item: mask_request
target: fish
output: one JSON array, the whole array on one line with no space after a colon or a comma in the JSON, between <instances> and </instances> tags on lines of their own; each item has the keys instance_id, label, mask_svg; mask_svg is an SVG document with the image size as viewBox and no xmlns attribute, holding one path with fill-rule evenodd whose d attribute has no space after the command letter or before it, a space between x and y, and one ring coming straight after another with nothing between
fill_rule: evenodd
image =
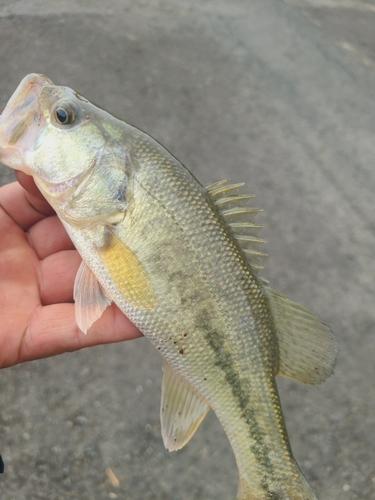
<instances>
[{"instance_id":1,"label":"fish","mask_svg":"<svg viewBox=\"0 0 375 500\"><path fill-rule=\"evenodd\" d=\"M166 448L171 451L182 448L192 437L209 410L214 411L225 431L233 450L239 473L237 500L317 500L316 495L303 475L293 456L284 421L275 378L280 375L308 384L320 384L333 373L339 346L329 326L311 311L272 288L261 275L263 253L258 233L261 227L254 219L260 210L251 206L251 195L242 194L242 183L230 184L227 178L205 188L185 166L151 136L104 111L69 87L55 85L45 76L31 73L22 80L0 117L0 161L7 166L32 176L41 192L55 210L82 259L74 284L76 323L84 334L111 303L115 303L152 343L161 354L163 371L160 414L162 437Z\"/></svg>"}]
</instances>

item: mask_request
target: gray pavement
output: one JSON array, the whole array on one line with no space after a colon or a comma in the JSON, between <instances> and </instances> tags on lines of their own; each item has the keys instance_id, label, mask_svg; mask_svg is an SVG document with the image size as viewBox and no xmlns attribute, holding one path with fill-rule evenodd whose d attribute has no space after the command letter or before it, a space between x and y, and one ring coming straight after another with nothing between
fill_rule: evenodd
<instances>
[{"instance_id":1,"label":"gray pavement","mask_svg":"<svg viewBox=\"0 0 375 500\"><path fill-rule=\"evenodd\" d=\"M23 76L30 72L43 72L57 84L65 84L157 138L207 184L229 176L234 182L245 181L261 209L268 255L264 275L274 287L316 311L336 332L341 352L335 375L322 386L312 387L280 379L279 384L287 426L297 461L322 500L375 499L375 310L374 306L375 246L375 140L375 2L362 0L236 0L230 1L147 0L72 1L22 0L0 3L0 101L1 109ZM182 451L170 454L164 450L160 435L159 412L161 361L145 338L119 345L101 346L0 371L0 450L5 462L5 473L0 478L0 500L135 499L235 499L238 474L228 442L212 411L190 443ZM0 166L1 184L11 181L14 175Z\"/></svg>"}]
</instances>

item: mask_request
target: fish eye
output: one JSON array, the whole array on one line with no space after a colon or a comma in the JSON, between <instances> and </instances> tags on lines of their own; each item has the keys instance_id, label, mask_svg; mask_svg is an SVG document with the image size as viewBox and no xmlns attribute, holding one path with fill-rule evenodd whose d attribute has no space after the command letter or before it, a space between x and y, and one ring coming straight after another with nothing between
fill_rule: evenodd
<instances>
[{"instance_id":1,"label":"fish eye","mask_svg":"<svg viewBox=\"0 0 375 500\"><path fill-rule=\"evenodd\" d=\"M77 114L77 106L73 103L64 102L59 104L56 108L54 112L54 117L57 122L62 125L67 125L71 124L75 121Z\"/></svg>"}]
</instances>

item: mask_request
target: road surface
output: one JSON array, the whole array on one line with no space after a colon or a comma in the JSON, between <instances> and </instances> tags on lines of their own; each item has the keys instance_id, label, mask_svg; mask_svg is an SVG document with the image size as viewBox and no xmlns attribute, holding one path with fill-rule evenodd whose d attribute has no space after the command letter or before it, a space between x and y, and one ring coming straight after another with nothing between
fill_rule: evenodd
<instances>
[{"instance_id":1,"label":"road surface","mask_svg":"<svg viewBox=\"0 0 375 500\"><path fill-rule=\"evenodd\" d=\"M264 212L261 218L268 256L263 274L274 287L314 310L331 325L339 340L341 353L334 376L319 388L284 380L278 381L291 444L300 466L321 500L375 500L375 284L375 97L375 2L362 0L244 0L195 2L186 0L20 1L0 3L0 103L2 108L22 78L31 71L47 74L56 84L72 86L98 104L152 134L188 166L205 185L229 176L235 182L244 181ZM67 499L186 500L234 500L237 488L237 472L230 446L212 411L190 443L180 452L169 454L161 442L159 419L161 361L145 338L119 345L101 346L0 371L0 450L6 469L0 477L1 500ZM12 181L13 174L0 165L1 184Z\"/></svg>"}]
</instances>

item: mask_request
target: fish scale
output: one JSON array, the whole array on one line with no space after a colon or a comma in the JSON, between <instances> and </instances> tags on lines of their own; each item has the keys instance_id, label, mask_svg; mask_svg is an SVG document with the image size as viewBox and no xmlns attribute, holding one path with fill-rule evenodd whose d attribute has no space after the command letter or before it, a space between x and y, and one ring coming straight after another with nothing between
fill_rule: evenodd
<instances>
[{"instance_id":1,"label":"fish scale","mask_svg":"<svg viewBox=\"0 0 375 500\"><path fill-rule=\"evenodd\" d=\"M206 277L205 281L212 284L209 288L215 288L214 295L225 323L222 333L212 328L206 327L201 317L198 322L199 331L207 332L205 337L214 354L214 364L219 367L227 374L226 380L234 397L236 405L240 407L249 430L250 441L256 436L257 443L255 447L248 443L244 443L244 437L241 432L241 443L236 443L234 437L231 442L237 457L238 464L249 462L249 450L253 450L256 464L260 465L260 447L263 458L262 476L275 474L274 469L280 470L280 465L273 466L271 460L266 458L271 450L281 442L281 448L289 451L289 446L283 425L278 424L283 420L280 411L270 417L271 423L267 421L267 428L272 427L278 430L279 435L268 444L268 453L264 454L265 441L260 445L261 438L264 433L255 416L252 407L257 407L263 401L254 402L259 394L272 394L267 404L268 410L279 408L277 392L272 380L275 361L275 342L272 350L268 349L274 334L272 330L272 318L255 278L247 267L236 244L225 233L225 226L221 225L218 217L206 201L203 187L193 179L186 176L185 172L177 171L177 177L170 163L164 161L161 167L162 174L159 185L166 183L170 186L172 195L166 196L163 190L151 188L153 179L148 177L146 187L141 177L141 186L149 192L167 209L172 218L177 219L189 244L198 266L195 270L196 275L200 272ZM236 360L240 366L239 373L246 373L253 363L258 374L255 387L250 378L241 380L236 370L228 377L228 366L234 365L230 360L232 350L240 352L235 354ZM206 388L197 381L197 385L219 417L230 439L232 427L238 428L238 422L226 422L226 415L222 416L216 406L214 396L210 397ZM142 149L152 160L153 165L163 161L163 156L153 152L150 145ZM265 365L268 372L263 376L271 381L260 383L259 365ZM240 335L246 326L245 334L252 330L260 332L254 337ZM195 218L191 219L191 202L194 198L194 212ZM177 356L177 366L184 374L186 368L178 366L182 363ZM238 278L245 293L239 294ZM158 331L158 325L151 325L152 332ZM260 352L262 345L266 348L262 359ZM205 311L204 318L211 317L210 311ZM296 468L292 460L288 469ZM221 385L220 392L216 397L223 398ZM182 263L174 262L173 269ZM272 385L271 392L268 386L266 391L264 385ZM140 202L138 206L146 206L149 204ZM270 480L263 479L264 486ZM141 218L146 223L147 215ZM140 319L139 328L144 328ZM205 238L201 238L203 227ZM246 454L246 460L239 457ZM191 373L186 373L187 378L191 377ZM246 319L241 320L242 315L246 315ZM196 309L192 303L189 308ZM235 334L239 340L234 342ZM134 148L137 156L137 144ZM251 307L252 301L257 307ZM272 472L263 470L272 468ZM215 311L214 318L219 315ZM251 393L247 396L246 389ZM184 315L189 313L184 309ZM216 276L220 276L219 283Z\"/></svg>"},{"instance_id":2,"label":"fish scale","mask_svg":"<svg viewBox=\"0 0 375 500\"><path fill-rule=\"evenodd\" d=\"M332 374L336 360L337 344L328 326L313 313L274 290L257 273L264 254L258 250L263 241L256 236L260 226L253 221L258 209L246 206L252 196L239 194L242 184L228 185L225 179L205 189L182 164L150 136L103 111L69 88L56 86L44 76L31 74L22 81L0 118L0 160L7 165L33 175L37 186L56 211L83 260L75 280L74 293L77 324L84 334L113 301L150 340L163 357L163 374L160 415L163 440L169 451L179 449L189 441L210 408L216 413L231 443L239 470L238 500L316 500L316 496L304 478L294 459L286 432L275 379L277 373L307 383L320 383Z\"/></svg>"}]
</instances>

